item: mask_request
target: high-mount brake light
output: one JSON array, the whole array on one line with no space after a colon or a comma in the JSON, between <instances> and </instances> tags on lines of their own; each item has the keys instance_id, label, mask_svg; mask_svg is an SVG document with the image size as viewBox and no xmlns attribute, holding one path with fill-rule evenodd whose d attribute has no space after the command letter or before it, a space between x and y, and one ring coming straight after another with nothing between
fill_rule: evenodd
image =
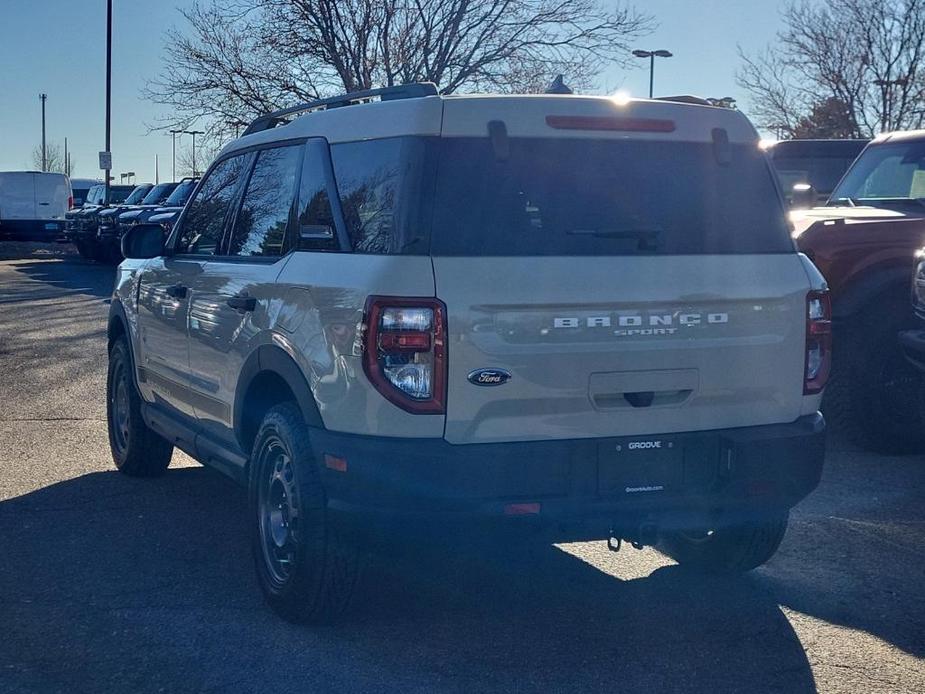
<instances>
[{"instance_id":1,"label":"high-mount brake light","mask_svg":"<svg viewBox=\"0 0 925 694\"><path fill-rule=\"evenodd\" d=\"M666 133L674 132L676 125L674 120L599 116L560 116L550 115L545 118L547 125L556 129L611 131L661 132Z\"/></svg>"},{"instance_id":2,"label":"high-mount brake light","mask_svg":"<svg viewBox=\"0 0 925 694\"><path fill-rule=\"evenodd\" d=\"M807 309L804 394L818 394L823 390L830 375L832 359L832 312L830 296L827 290L814 290L807 294L806 305Z\"/></svg>"},{"instance_id":3,"label":"high-mount brake light","mask_svg":"<svg viewBox=\"0 0 925 694\"><path fill-rule=\"evenodd\" d=\"M444 414L446 407L446 309L443 303L433 298L416 298L372 296L367 301L364 318L363 357L364 371L375 388L392 403L409 412L417 414Z\"/></svg>"}]
</instances>

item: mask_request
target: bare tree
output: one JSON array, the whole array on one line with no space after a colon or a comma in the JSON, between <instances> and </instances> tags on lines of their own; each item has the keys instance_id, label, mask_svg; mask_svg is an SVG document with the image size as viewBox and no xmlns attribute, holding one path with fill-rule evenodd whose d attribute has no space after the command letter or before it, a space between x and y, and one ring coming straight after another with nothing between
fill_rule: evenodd
<instances>
[{"instance_id":1,"label":"bare tree","mask_svg":"<svg viewBox=\"0 0 925 694\"><path fill-rule=\"evenodd\" d=\"M45 170L49 172L60 173L65 173L69 176L72 175L75 165L73 157L69 155L67 170L66 169L63 150L60 145L53 143L46 143L45 162ZM31 156L31 165L36 170L42 170L43 159L41 145L37 145L32 151Z\"/></svg>"},{"instance_id":2,"label":"bare tree","mask_svg":"<svg viewBox=\"0 0 925 694\"><path fill-rule=\"evenodd\" d=\"M191 144L177 149L177 177L200 176L206 170L217 155L224 143L217 137L207 139L197 138L195 157L195 170L194 170Z\"/></svg>"},{"instance_id":3,"label":"bare tree","mask_svg":"<svg viewBox=\"0 0 925 694\"><path fill-rule=\"evenodd\" d=\"M738 83L752 95L752 114L763 127L791 136L795 133L801 119L811 117L814 111L833 99L846 109L848 129L854 137L868 137L883 131L921 127L925 119L925 75L917 69L925 56L925 0L800 0L787 6L782 15L784 27L778 34L776 44L756 56L740 53L743 64L737 76Z\"/></svg>"},{"instance_id":4,"label":"bare tree","mask_svg":"<svg viewBox=\"0 0 925 694\"><path fill-rule=\"evenodd\" d=\"M171 109L175 115L156 126L165 128L205 121L209 135L232 134L239 124L274 109L331 94L418 81L433 81L443 93L467 90L536 91L561 71L574 86L589 87L606 64L628 64L630 42L652 30L652 18L613 0L213 0L182 11L190 32L174 29L166 35L166 62L161 74L146 87L145 96Z\"/></svg>"}]
</instances>

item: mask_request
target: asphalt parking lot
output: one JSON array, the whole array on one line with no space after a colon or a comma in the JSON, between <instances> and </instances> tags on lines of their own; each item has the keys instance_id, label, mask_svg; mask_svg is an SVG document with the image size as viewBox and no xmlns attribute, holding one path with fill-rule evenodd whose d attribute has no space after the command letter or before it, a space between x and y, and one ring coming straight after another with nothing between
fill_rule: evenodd
<instances>
[{"instance_id":1,"label":"asphalt parking lot","mask_svg":"<svg viewBox=\"0 0 925 694\"><path fill-rule=\"evenodd\" d=\"M925 456L885 457L862 452L831 439L822 487L795 511L781 551L766 567L740 578L702 578L683 571L653 549L608 553L603 543L515 547L493 552L434 547L371 557L351 612L336 626L312 629L284 624L263 606L253 574L244 518L244 494L228 481L177 453L168 475L156 480L129 479L116 473L109 457L104 413L105 320L114 269L82 261L64 247L0 246L0 691L441 691L924 692L925 675Z\"/></svg>"}]
</instances>

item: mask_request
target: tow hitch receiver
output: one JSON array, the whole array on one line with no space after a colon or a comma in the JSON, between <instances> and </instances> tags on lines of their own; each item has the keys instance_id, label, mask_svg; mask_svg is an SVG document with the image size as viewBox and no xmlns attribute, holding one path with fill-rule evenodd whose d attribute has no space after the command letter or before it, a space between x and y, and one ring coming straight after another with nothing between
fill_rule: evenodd
<instances>
[{"instance_id":1,"label":"tow hitch receiver","mask_svg":"<svg viewBox=\"0 0 925 694\"><path fill-rule=\"evenodd\" d=\"M659 529L655 523L649 522L644 522L639 525L631 535L630 543L633 548L640 550L647 546L653 546L658 543ZM622 547L623 540L620 535L624 534L611 526L607 543L608 550L612 552L619 552Z\"/></svg>"}]
</instances>

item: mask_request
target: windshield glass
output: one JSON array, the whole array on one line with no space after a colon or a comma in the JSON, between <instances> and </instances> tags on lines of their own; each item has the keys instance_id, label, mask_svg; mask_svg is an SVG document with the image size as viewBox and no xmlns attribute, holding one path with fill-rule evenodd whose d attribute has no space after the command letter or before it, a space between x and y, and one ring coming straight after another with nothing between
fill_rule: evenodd
<instances>
[{"instance_id":1,"label":"windshield glass","mask_svg":"<svg viewBox=\"0 0 925 694\"><path fill-rule=\"evenodd\" d=\"M114 204L123 203L133 191L133 189L126 187L110 187L110 202ZM102 201L102 194L101 199Z\"/></svg>"},{"instance_id":2,"label":"windshield glass","mask_svg":"<svg viewBox=\"0 0 925 694\"><path fill-rule=\"evenodd\" d=\"M86 204L99 204L103 199L105 192L105 185L95 185L89 189L86 199Z\"/></svg>"},{"instance_id":3,"label":"windshield glass","mask_svg":"<svg viewBox=\"0 0 925 694\"><path fill-rule=\"evenodd\" d=\"M140 185L135 188L128 197L123 200L127 204L139 204L151 189L151 185ZM113 199L112 202L118 202L118 200Z\"/></svg>"},{"instance_id":4,"label":"windshield glass","mask_svg":"<svg viewBox=\"0 0 925 694\"><path fill-rule=\"evenodd\" d=\"M195 187L197 182L198 181L185 181L178 184L177 186L166 200L165 205L170 206L181 206L185 204Z\"/></svg>"},{"instance_id":5,"label":"windshield glass","mask_svg":"<svg viewBox=\"0 0 925 694\"><path fill-rule=\"evenodd\" d=\"M142 204L149 205L156 205L161 204L166 201L176 186L176 183L165 183L163 184L159 184L153 187L142 200Z\"/></svg>"},{"instance_id":6,"label":"windshield glass","mask_svg":"<svg viewBox=\"0 0 925 694\"><path fill-rule=\"evenodd\" d=\"M832 194L831 203L846 201L857 203L878 204L915 201L925 199L925 142L899 142L874 145L867 148Z\"/></svg>"},{"instance_id":7,"label":"windshield glass","mask_svg":"<svg viewBox=\"0 0 925 694\"><path fill-rule=\"evenodd\" d=\"M731 145L728 164L719 163L711 143L573 139L509 139L509 157L500 162L488 138L450 138L441 140L431 249L434 255L493 255L497 256L776 253L794 252L785 217L768 162L756 145Z\"/></svg>"}]
</instances>

